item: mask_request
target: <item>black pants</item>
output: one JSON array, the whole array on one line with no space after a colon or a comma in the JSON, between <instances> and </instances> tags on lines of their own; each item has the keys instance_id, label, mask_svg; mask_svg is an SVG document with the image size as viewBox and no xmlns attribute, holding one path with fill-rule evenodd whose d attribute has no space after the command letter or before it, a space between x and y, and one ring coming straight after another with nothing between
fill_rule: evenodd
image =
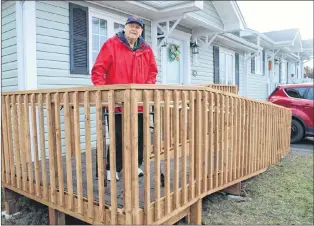
<instances>
[{"instance_id":1,"label":"black pants","mask_svg":"<svg viewBox=\"0 0 314 226\"><path fill-rule=\"evenodd\" d=\"M115 116L115 125L116 151L116 171L120 173L123 167L123 159L122 155L123 151L123 145L122 140L123 142L122 131L122 114L120 113L116 113ZM138 113L138 166L142 165L143 159L143 113ZM106 170L110 170L110 145L107 152L107 161ZM108 127L109 129L109 120L107 116ZM127 160L130 161L132 160Z\"/></svg>"}]
</instances>

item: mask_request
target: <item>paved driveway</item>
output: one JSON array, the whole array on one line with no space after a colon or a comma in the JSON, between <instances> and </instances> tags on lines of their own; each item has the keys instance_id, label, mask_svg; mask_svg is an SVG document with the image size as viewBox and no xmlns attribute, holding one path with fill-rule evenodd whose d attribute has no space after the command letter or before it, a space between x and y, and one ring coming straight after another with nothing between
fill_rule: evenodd
<instances>
[{"instance_id":1,"label":"paved driveway","mask_svg":"<svg viewBox=\"0 0 314 226\"><path fill-rule=\"evenodd\" d=\"M314 150L314 138L308 138L303 141L296 144L291 144L291 151L304 152L313 152Z\"/></svg>"}]
</instances>

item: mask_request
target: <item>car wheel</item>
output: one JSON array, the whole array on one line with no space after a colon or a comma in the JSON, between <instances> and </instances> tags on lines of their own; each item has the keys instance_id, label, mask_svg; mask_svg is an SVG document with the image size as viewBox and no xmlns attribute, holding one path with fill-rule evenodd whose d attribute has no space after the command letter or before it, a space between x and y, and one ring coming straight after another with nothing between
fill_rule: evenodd
<instances>
[{"instance_id":1,"label":"car wheel","mask_svg":"<svg viewBox=\"0 0 314 226\"><path fill-rule=\"evenodd\" d=\"M291 129L291 143L296 143L302 140L304 136L304 129L300 122L294 119L292 120Z\"/></svg>"}]
</instances>

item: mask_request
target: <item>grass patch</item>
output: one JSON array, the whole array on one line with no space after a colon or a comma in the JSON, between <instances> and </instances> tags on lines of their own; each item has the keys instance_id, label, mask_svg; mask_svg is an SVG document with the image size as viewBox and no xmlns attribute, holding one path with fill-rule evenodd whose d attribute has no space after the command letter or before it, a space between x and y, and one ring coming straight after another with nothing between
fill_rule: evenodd
<instances>
[{"instance_id":1,"label":"grass patch","mask_svg":"<svg viewBox=\"0 0 314 226\"><path fill-rule=\"evenodd\" d=\"M262 224L313 224L313 153L294 153L290 152L279 164L271 166L266 172L255 177L247 181L242 183L244 189L250 199L244 202L238 202L235 200L230 200L224 193L216 193L206 197L203 201L203 223L206 224Z\"/></svg>"}]
</instances>

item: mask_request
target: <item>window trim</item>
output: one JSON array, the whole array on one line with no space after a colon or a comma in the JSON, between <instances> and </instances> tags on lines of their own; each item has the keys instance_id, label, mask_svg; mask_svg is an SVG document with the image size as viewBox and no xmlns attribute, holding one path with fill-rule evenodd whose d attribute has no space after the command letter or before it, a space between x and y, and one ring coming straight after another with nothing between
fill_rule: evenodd
<instances>
[{"instance_id":1,"label":"window trim","mask_svg":"<svg viewBox=\"0 0 314 226\"><path fill-rule=\"evenodd\" d=\"M254 71L253 73L251 69L251 74L258 75L264 75L263 70L264 66L265 68L266 60L264 65L263 63L263 51L260 51L258 54L260 58L258 61L257 55L252 58L253 60L254 58L255 66ZM259 65L259 69L261 70L257 71L257 65ZM252 65L251 66L252 68Z\"/></svg>"},{"instance_id":2,"label":"window trim","mask_svg":"<svg viewBox=\"0 0 314 226\"><path fill-rule=\"evenodd\" d=\"M231 50L221 47L219 47L219 62L221 62L220 53L228 54L233 56L233 60L232 63L233 61L232 70L232 81L233 81L231 85L235 85L236 84L235 77L235 52ZM222 75L220 73L220 63L219 66L219 81ZM220 81L219 82L218 80L219 84L221 84ZM226 82L229 80L225 80ZM224 65L227 66L227 64ZM226 74L227 76L227 73ZM226 84L227 86L227 83Z\"/></svg>"},{"instance_id":3,"label":"window trim","mask_svg":"<svg viewBox=\"0 0 314 226\"><path fill-rule=\"evenodd\" d=\"M88 10L89 18L89 22L88 24L89 28L88 32L89 38L89 47L88 51L89 57L89 72L91 75L92 66L93 68L92 59L92 17L96 17L107 21L107 39L112 37L114 34L114 23L119 23L124 25L126 20L127 20L127 17L124 17L113 14L110 13L97 10L98 9L89 8Z\"/></svg>"}]
</instances>

